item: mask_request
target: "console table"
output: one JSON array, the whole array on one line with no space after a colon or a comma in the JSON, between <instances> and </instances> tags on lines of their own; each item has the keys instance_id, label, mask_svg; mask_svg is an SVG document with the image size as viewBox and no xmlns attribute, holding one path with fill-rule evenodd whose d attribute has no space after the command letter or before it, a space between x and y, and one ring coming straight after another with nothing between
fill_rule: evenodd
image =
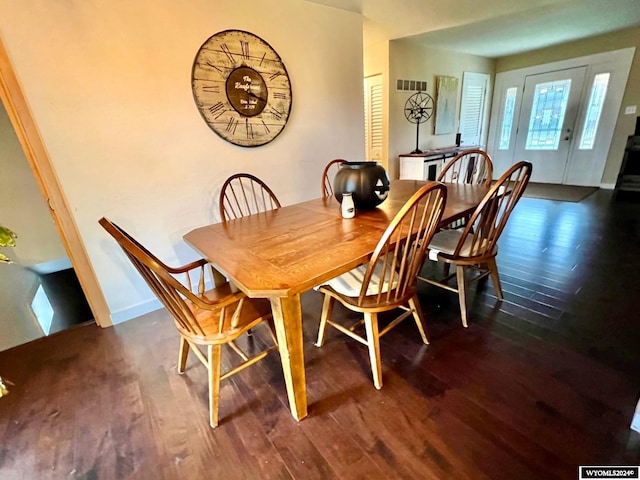
<instances>
[{"instance_id":1,"label":"console table","mask_svg":"<svg viewBox=\"0 0 640 480\"><path fill-rule=\"evenodd\" d=\"M479 146L452 146L435 149L426 150L421 153L417 153L401 154L399 159L400 163L400 179L427 180L436 180L447 159L453 157L462 151L477 148Z\"/></svg>"}]
</instances>

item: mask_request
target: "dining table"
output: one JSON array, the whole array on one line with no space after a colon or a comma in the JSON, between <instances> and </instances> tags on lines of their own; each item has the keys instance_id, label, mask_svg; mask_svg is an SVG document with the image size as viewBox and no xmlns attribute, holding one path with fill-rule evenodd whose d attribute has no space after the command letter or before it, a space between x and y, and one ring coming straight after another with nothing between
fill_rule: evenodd
<instances>
[{"instance_id":1,"label":"dining table","mask_svg":"<svg viewBox=\"0 0 640 480\"><path fill-rule=\"evenodd\" d=\"M390 185L388 197L376 208L369 210L358 210L354 218L345 219L341 215L340 203L332 196L314 199L235 219L195 228L184 235L184 240L250 298L268 298L271 305L288 398L293 417L298 421L307 416L306 376L304 359L301 294L368 261L383 233L397 212L418 189L431 181L409 180L393 180ZM444 226L471 213L490 189L484 185L447 184L447 198L441 222Z\"/></svg>"}]
</instances>

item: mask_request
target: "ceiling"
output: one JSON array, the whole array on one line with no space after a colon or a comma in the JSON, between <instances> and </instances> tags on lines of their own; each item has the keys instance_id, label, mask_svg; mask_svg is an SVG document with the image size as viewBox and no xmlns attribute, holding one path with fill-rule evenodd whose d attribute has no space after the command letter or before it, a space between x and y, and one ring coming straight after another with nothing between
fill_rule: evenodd
<instances>
[{"instance_id":1,"label":"ceiling","mask_svg":"<svg viewBox=\"0 0 640 480\"><path fill-rule=\"evenodd\" d=\"M364 43L368 45L384 40L409 38L424 45L493 58L524 52L640 25L640 0L307 0L311 2L363 14L364 20Z\"/></svg>"}]
</instances>

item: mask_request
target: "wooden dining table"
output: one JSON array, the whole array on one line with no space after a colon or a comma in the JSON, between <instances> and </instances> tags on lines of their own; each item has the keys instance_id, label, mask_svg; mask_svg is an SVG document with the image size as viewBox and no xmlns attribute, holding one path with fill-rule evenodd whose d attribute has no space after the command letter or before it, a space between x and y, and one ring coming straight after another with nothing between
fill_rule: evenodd
<instances>
[{"instance_id":1,"label":"wooden dining table","mask_svg":"<svg viewBox=\"0 0 640 480\"><path fill-rule=\"evenodd\" d=\"M319 198L220 223L199 227L184 235L184 240L197 251L249 297L270 299L288 397L293 417L299 421L307 415L306 375L304 366L301 294L368 261L381 236L394 216L415 191L428 182L415 180L395 180L391 184L388 198L374 210L361 210L351 219L342 219L339 202L333 197ZM441 225L446 225L473 211L488 191L487 186L447 184L447 199Z\"/></svg>"}]
</instances>

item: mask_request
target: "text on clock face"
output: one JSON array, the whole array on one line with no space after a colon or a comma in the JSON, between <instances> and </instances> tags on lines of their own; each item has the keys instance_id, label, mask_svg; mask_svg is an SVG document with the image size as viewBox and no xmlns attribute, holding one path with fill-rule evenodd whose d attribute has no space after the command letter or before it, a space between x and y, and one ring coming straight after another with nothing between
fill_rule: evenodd
<instances>
[{"instance_id":1,"label":"text on clock face","mask_svg":"<svg viewBox=\"0 0 640 480\"><path fill-rule=\"evenodd\" d=\"M256 71L249 67L243 66L235 69L230 73L227 79L227 98L232 107L237 111L249 116L253 116L262 112L267 104L268 98L268 90L265 82L262 76Z\"/></svg>"},{"instance_id":2,"label":"text on clock face","mask_svg":"<svg viewBox=\"0 0 640 480\"><path fill-rule=\"evenodd\" d=\"M244 75L242 78L242 82L235 82L234 88L238 90L242 90L246 92L250 91L260 93L261 88L260 85L256 85L252 84L252 80L250 76ZM246 99L239 99L239 101L245 110L251 110L255 109L258 103L258 100L254 98Z\"/></svg>"},{"instance_id":3,"label":"text on clock face","mask_svg":"<svg viewBox=\"0 0 640 480\"><path fill-rule=\"evenodd\" d=\"M251 83L252 81L250 76L246 75L242 78L243 83L239 82L235 82L235 89L238 89L246 91L244 92L251 90L255 92L259 92L261 88L259 85L254 85Z\"/></svg>"}]
</instances>

